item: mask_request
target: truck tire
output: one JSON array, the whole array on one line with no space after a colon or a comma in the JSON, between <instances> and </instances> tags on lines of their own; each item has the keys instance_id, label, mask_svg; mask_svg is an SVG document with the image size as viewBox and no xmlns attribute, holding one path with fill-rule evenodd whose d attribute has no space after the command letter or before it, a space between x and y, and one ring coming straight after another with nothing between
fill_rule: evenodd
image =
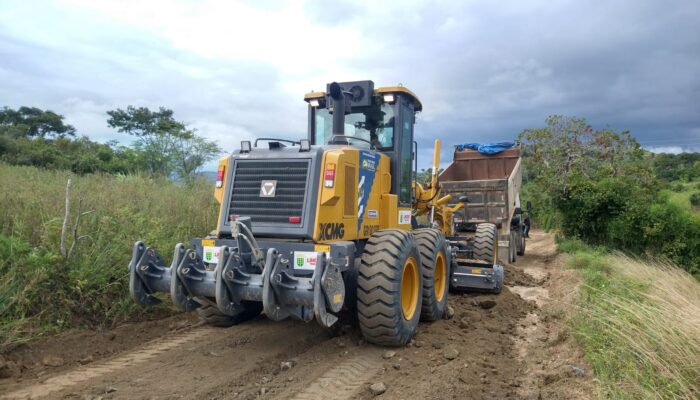
<instances>
[{"instance_id":1,"label":"truck tire","mask_svg":"<svg viewBox=\"0 0 700 400\"><path fill-rule=\"evenodd\" d=\"M423 277L422 298L421 320L426 321L434 321L442 319L444 313L446 308L449 289L450 265L450 252L445 238L441 231L437 229L418 229L413 232L420 255L421 261L421 269Z\"/></svg>"},{"instance_id":2,"label":"truck tire","mask_svg":"<svg viewBox=\"0 0 700 400\"><path fill-rule=\"evenodd\" d=\"M519 230L517 236L519 245L517 255L519 256L523 256L525 255L526 241L522 227L521 226Z\"/></svg>"},{"instance_id":3,"label":"truck tire","mask_svg":"<svg viewBox=\"0 0 700 400\"><path fill-rule=\"evenodd\" d=\"M262 302L250 302L246 301L242 303L246 309L242 312L234 316L230 316L223 313L215 306L209 305L203 305L196 309L199 319L203 322L209 325L219 327L229 327L256 317L261 314L263 307Z\"/></svg>"},{"instance_id":4,"label":"truck tire","mask_svg":"<svg viewBox=\"0 0 700 400\"><path fill-rule=\"evenodd\" d=\"M359 325L364 337L371 343L388 346L403 346L415 335L421 312L422 298L422 288L421 259L413 234L407 231L392 229L376 231L367 241L362 255L358 273L357 306Z\"/></svg>"},{"instance_id":5,"label":"truck tire","mask_svg":"<svg viewBox=\"0 0 700 400\"><path fill-rule=\"evenodd\" d=\"M517 245L517 236L515 231L510 231L509 238L509 243L508 250L509 254L508 261L510 264L515 263L516 259Z\"/></svg>"},{"instance_id":6,"label":"truck tire","mask_svg":"<svg viewBox=\"0 0 700 400\"><path fill-rule=\"evenodd\" d=\"M497 264L497 237L498 239L497 230L495 224L487 223L477 224L476 234L474 240L474 258L480 260L485 261L491 264Z\"/></svg>"}]
</instances>

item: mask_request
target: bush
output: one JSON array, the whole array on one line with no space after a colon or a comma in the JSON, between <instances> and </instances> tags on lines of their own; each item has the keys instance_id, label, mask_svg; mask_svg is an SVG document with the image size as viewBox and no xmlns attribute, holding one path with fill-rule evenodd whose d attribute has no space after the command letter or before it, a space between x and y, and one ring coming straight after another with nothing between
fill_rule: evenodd
<instances>
[{"instance_id":1,"label":"bush","mask_svg":"<svg viewBox=\"0 0 700 400\"><path fill-rule=\"evenodd\" d=\"M692 194L691 194L689 198L690 204L694 207L700 207L700 192L696 192Z\"/></svg>"}]
</instances>

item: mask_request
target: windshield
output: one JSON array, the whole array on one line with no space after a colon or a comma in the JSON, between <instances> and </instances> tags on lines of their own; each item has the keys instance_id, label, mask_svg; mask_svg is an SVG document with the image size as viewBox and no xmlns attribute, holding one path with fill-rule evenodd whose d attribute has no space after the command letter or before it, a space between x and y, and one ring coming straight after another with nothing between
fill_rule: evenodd
<instances>
[{"instance_id":1,"label":"windshield","mask_svg":"<svg viewBox=\"0 0 700 400\"><path fill-rule=\"evenodd\" d=\"M394 118L394 107L389 104L382 104L381 106L361 107L353 107L353 112L345 116L345 120L344 135L349 137L351 144L364 148L370 148L369 142L373 144L378 150L389 149L393 148ZM332 114L325 108L319 108L315 110L315 121L314 142L317 144L327 144L332 135ZM366 140L366 142L359 140L352 141L353 137Z\"/></svg>"}]
</instances>

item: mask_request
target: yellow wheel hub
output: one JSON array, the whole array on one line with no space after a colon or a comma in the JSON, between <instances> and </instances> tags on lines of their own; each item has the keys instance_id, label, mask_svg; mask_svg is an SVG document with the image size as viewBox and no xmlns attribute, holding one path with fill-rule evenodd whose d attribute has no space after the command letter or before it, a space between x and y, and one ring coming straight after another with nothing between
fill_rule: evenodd
<instances>
[{"instance_id":1,"label":"yellow wheel hub","mask_svg":"<svg viewBox=\"0 0 700 400\"><path fill-rule=\"evenodd\" d=\"M413 257L409 257L405 262L402 273L401 286L401 301L402 311L404 319L411 320L414 316L417 307L418 297L420 294L418 269L416 261Z\"/></svg>"},{"instance_id":2,"label":"yellow wheel hub","mask_svg":"<svg viewBox=\"0 0 700 400\"><path fill-rule=\"evenodd\" d=\"M439 252L435 260L434 275L434 286L435 296L438 302L442 301L445 295L446 290L447 278L446 274L447 270L446 266L445 259L443 252Z\"/></svg>"}]
</instances>

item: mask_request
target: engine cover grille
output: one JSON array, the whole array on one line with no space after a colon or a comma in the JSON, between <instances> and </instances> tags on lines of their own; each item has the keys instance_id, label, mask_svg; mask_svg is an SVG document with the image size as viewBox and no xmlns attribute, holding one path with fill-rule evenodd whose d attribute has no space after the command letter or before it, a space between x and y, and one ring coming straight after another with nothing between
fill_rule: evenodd
<instances>
[{"instance_id":1,"label":"engine cover grille","mask_svg":"<svg viewBox=\"0 0 700 400\"><path fill-rule=\"evenodd\" d=\"M304 206L308 182L309 160L237 160L235 168L229 208L229 215L251 216L253 225L270 225L299 226L304 220ZM263 196L261 189L263 181L276 183L273 196ZM299 217L299 223L290 223L289 217ZM268 187L265 193L271 193Z\"/></svg>"}]
</instances>

